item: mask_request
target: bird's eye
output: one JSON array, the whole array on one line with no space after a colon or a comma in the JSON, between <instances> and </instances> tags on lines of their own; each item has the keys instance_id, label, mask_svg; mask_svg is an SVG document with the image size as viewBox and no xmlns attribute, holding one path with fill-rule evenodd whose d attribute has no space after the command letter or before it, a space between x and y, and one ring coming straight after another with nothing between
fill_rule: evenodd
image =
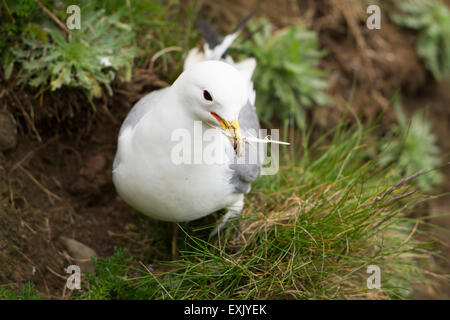
<instances>
[{"instance_id":1,"label":"bird's eye","mask_svg":"<svg viewBox=\"0 0 450 320\"><path fill-rule=\"evenodd\" d=\"M213 99L210 93L206 90L203 91L203 96L205 100L209 101L213 101Z\"/></svg>"}]
</instances>

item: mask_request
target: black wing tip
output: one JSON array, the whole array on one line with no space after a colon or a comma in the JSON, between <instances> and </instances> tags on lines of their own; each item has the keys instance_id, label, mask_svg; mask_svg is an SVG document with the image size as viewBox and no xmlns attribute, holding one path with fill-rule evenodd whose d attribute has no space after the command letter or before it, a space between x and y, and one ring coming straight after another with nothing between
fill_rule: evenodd
<instances>
[{"instance_id":1,"label":"black wing tip","mask_svg":"<svg viewBox=\"0 0 450 320\"><path fill-rule=\"evenodd\" d=\"M221 43L220 37L211 25L206 20L202 19L199 23L199 28L202 34L205 41L211 50L213 49ZM260 10L260 6L258 6L250 12L244 19L240 21L231 34L241 31L252 17ZM228 50L226 50L223 54L221 58L225 58Z\"/></svg>"},{"instance_id":2,"label":"black wing tip","mask_svg":"<svg viewBox=\"0 0 450 320\"><path fill-rule=\"evenodd\" d=\"M207 20L202 19L199 24L199 28L206 42L210 48L210 49L214 49L216 46L220 44L220 40L219 36L212 26L206 21Z\"/></svg>"},{"instance_id":3,"label":"black wing tip","mask_svg":"<svg viewBox=\"0 0 450 320\"><path fill-rule=\"evenodd\" d=\"M245 17L241 20L232 32L233 33L237 32L243 29L250 19L260 10L260 6L259 5L254 9Z\"/></svg>"}]
</instances>

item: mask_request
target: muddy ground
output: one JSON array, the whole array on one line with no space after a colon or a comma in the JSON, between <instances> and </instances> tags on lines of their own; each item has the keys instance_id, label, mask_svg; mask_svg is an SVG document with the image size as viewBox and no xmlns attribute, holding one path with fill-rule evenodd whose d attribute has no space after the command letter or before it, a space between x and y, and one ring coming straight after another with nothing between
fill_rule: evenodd
<instances>
[{"instance_id":1,"label":"muddy ground","mask_svg":"<svg viewBox=\"0 0 450 320\"><path fill-rule=\"evenodd\" d=\"M111 168L120 124L133 104L143 95L160 86L159 75L138 69L130 84L117 84L114 96L97 102L97 111L85 107L80 93L71 91L35 97L31 89L24 87L13 87L11 83L2 83L0 89L0 109L12 112L17 120L19 132L17 147L0 155L0 284L10 284L14 288L27 281L32 281L45 298L68 298L64 288L67 275L63 269L74 262L60 240L61 236L74 238L92 248L102 257L110 256L119 248L128 248L130 252L144 261L170 258L170 225L146 219L127 206L117 195L111 180ZM258 15L269 17L278 28L294 23L304 23L318 32L320 44L329 52L320 64L331 71L329 93L334 99L333 105L309 110L309 117L315 116L319 130L333 127L345 110L345 104L355 83L355 94L351 105L364 120L373 119L384 112L381 124L386 131L396 119L388 101L399 89L402 93L405 108L410 115L416 110L428 106L442 153L450 152L450 84L437 84L423 66L415 51L416 34L392 25L384 15L381 30L370 31L365 26L366 13L363 6L352 6L343 1L297 1L262 1ZM259 1L220 0L205 2L200 15L208 18L222 31L227 31L256 6ZM432 201L420 210L420 214L440 214L450 212L449 197ZM414 298L450 298L448 283L438 288L430 289L417 288ZM437 188L436 193L450 190L450 169L447 165L443 170L446 176L445 182ZM450 228L450 218L440 218L432 221L446 229ZM430 261L436 270L448 270L448 266L441 261ZM442 238L444 255L448 257L450 238Z\"/></svg>"}]
</instances>

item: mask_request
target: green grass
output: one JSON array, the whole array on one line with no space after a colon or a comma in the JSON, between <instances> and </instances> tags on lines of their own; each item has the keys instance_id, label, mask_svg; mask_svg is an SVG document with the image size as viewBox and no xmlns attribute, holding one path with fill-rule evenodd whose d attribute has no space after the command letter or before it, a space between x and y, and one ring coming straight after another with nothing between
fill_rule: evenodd
<instances>
[{"instance_id":1,"label":"green grass","mask_svg":"<svg viewBox=\"0 0 450 320\"><path fill-rule=\"evenodd\" d=\"M426 282L419 261L429 259L429 243L418 241L414 234L420 221L410 217L417 203L423 201L425 197L405 183L397 185L403 179L393 165L387 168L380 165L378 159L371 157L370 132L361 128L348 130L340 126L328 136L333 140L330 145L317 144L310 149L311 157L291 157L284 153L283 166L277 175L261 177L253 186L253 190L247 197L242 219L231 224L220 237L209 239L204 229L183 225L184 239L181 249L181 259L173 261L149 261L141 262L121 251L111 258L98 261L96 271L88 277L88 282L79 298L110 299L290 299L385 298L407 298L415 282ZM381 269L382 290L369 290L366 286L368 265L378 265Z\"/></svg>"},{"instance_id":2,"label":"green grass","mask_svg":"<svg viewBox=\"0 0 450 320\"><path fill-rule=\"evenodd\" d=\"M42 298L42 294L37 292L33 284L29 282L28 282L21 286L19 290L17 290L7 289L8 285L0 285L0 300L41 300Z\"/></svg>"}]
</instances>

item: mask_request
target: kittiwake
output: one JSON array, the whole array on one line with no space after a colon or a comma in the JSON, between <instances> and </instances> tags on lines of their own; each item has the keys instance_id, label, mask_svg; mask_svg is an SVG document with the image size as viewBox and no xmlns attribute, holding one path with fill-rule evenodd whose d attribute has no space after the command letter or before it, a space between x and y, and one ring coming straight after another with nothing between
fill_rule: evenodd
<instances>
[{"instance_id":1,"label":"kittiwake","mask_svg":"<svg viewBox=\"0 0 450 320\"><path fill-rule=\"evenodd\" d=\"M136 103L127 116L122 125L119 133L117 150L113 165L113 181L118 193L125 202L147 216L164 221L180 222L191 221L205 216L225 208L226 212L215 231L217 232L229 219L239 215L244 205L244 195L250 191L250 184L259 176L263 160L260 148L256 148L257 156L250 159L255 146L245 142L246 133L251 131L253 136L258 136L260 127L255 107L255 93L251 78L256 65L255 59L249 58L236 64L226 51L238 34L242 26L226 37L222 43L214 35L207 37L203 52L197 49L191 49L185 61L184 70L174 83L169 87L151 92ZM205 154L211 151L221 161L205 161ZM206 130L212 130L219 135L205 139ZM203 31L211 31L211 27L203 24ZM179 152L181 142L189 145Z\"/></svg>"}]
</instances>

